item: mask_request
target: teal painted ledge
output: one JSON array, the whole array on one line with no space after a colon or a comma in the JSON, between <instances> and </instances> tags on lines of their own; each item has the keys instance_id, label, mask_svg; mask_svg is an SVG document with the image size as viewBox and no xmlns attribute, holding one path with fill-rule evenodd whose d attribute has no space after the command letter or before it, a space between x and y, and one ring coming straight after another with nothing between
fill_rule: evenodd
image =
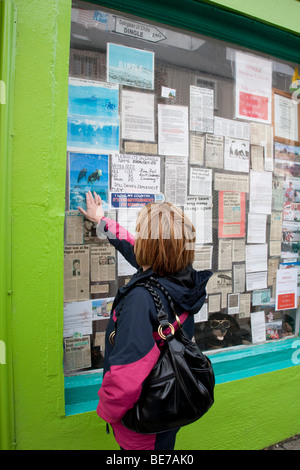
<instances>
[{"instance_id":1,"label":"teal painted ledge","mask_svg":"<svg viewBox=\"0 0 300 470\"><path fill-rule=\"evenodd\" d=\"M207 354L210 358L214 369L216 380L216 384L221 384L287 368L296 366L300 364L300 340L295 337L291 338L263 344L259 345L246 346ZM65 410L66 416L87 412L95 411L98 403L98 391L102 383L102 373L98 372L70 377L65 377Z\"/></svg>"}]
</instances>

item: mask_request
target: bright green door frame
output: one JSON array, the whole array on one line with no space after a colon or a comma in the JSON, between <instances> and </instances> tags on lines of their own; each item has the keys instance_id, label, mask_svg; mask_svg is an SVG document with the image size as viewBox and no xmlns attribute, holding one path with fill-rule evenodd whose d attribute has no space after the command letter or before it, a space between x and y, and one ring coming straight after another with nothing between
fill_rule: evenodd
<instances>
[{"instance_id":1,"label":"bright green door frame","mask_svg":"<svg viewBox=\"0 0 300 470\"><path fill-rule=\"evenodd\" d=\"M1 211L0 234L0 349L0 450L6 450L14 447L14 413L12 361L11 314L11 190L11 171L12 107L13 89L15 40L15 14L14 5L11 0L0 0L0 119L0 203Z\"/></svg>"}]
</instances>

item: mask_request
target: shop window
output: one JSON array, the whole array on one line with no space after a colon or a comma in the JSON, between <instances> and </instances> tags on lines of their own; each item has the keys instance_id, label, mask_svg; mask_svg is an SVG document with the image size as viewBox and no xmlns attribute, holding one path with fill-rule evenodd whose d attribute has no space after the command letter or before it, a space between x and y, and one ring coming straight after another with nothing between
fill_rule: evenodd
<instances>
[{"instance_id":1,"label":"shop window","mask_svg":"<svg viewBox=\"0 0 300 470\"><path fill-rule=\"evenodd\" d=\"M130 231L134 231L136 215L142 205L151 200L166 200L181 207L193 221L198 233L194 266L198 270L209 269L214 273L207 285L207 301L195 317L195 340L203 350L210 352L280 341L297 336L299 331L299 316L297 312L299 297L298 279L300 244L300 167L299 100L295 88L298 65L221 41L82 2L75 1L72 8L68 125L65 243L64 320L65 376L78 375L101 370L103 365L104 337L112 302L118 288L126 283L134 271L104 238L97 238L95 225L84 219L76 207L85 205L85 194L88 190L95 191L103 198L106 215L115 219Z\"/></svg>"}]
</instances>

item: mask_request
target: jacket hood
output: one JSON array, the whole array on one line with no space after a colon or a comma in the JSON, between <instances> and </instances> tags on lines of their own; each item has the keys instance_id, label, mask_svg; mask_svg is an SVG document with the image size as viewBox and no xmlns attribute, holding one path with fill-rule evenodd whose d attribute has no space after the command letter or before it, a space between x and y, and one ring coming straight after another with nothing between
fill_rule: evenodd
<instances>
[{"instance_id":1,"label":"jacket hood","mask_svg":"<svg viewBox=\"0 0 300 470\"><path fill-rule=\"evenodd\" d=\"M158 278L158 280L169 293L176 307L177 306L184 311L188 311L192 314L196 314L201 309L206 297L206 286L209 279L212 275L212 272L208 270L201 271L197 271L190 266L187 268L177 273Z\"/></svg>"},{"instance_id":2,"label":"jacket hood","mask_svg":"<svg viewBox=\"0 0 300 470\"><path fill-rule=\"evenodd\" d=\"M196 271L192 266L188 266L187 268L179 272L162 277L156 275L151 268L144 271L140 269L131 279L128 284L121 288L119 291L121 295L126 295L128 291L138 282L145 281L151 276L155 277L158 281L169 293L175 305L175 308L178 308L178 313L185 311L187 311L191 314L196 314L201 309L206 297L206 285L209 279L212 275L212 272L208 270Z\"/></svg>"}]
</instances>

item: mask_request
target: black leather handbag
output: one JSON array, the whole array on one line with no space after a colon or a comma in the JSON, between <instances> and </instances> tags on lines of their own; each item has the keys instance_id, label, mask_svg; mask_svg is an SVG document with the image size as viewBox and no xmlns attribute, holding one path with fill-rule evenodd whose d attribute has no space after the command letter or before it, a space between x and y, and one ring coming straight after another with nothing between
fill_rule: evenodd
<instances>
[{"instance_id":1,"label":"black leather handbag","mask_svg":"<svg viewBox=\"0 0 300 470\"><path fill-rule=\"evenodd\" d=\"M135 404L125 415L122 420L123 425L129 429L142 434L152 434L174 429L191 423L199 419L207 412L214 402L214 394L215 378L210 360L203 354L195 343L191 341L180 325L178 317L176 318L179 323L179 328L175 331L173 325L169 324L167 314L164 309L158 292L148 282L137 284L147 288L152 295L157 309L157 317L160 324L158 332L165 343L157 363L147 378L144 382L139 400ZM166 335L163 333L167 328L171 328L171 333ZM162 288L157 282L156 286Z\"/></svg>"}]
</instances>

